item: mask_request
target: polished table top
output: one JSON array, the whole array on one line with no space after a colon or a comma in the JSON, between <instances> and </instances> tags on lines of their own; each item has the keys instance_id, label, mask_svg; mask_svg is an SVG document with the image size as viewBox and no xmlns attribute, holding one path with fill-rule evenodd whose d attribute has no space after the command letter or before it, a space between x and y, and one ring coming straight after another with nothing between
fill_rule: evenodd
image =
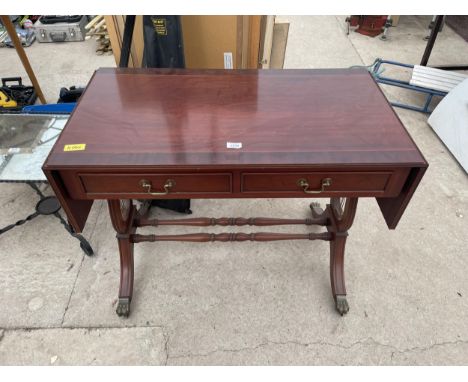
<instances>
[{"instance_id":1,"label":"polished table top","mask_svg":"<svg viewBox=\"0 0 468 382\"><path fill-rule=\"evenodd\" d=\"M260 70L111 69L104 68L96 72L47 161L47 166L55 168L90 166L187 166L306 165L310 166L367 165L426 166L426 162L371 75L363 69ZM86 144L85 150L64 152L64 145Z\"/></svg>"}]
</instances>

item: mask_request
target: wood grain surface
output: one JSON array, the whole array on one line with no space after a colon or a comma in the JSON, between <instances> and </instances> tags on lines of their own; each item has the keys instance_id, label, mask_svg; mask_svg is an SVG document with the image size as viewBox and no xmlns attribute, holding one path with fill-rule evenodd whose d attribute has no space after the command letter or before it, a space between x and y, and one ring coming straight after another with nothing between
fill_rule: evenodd
<instances>
[{"instance_id":1,"label":"wood grain surface","mask_svg":"<svg viewBox=\"0 0 468 382\"><path fill-rule=\"evenodd\" d=\"M47 161L47 167L88 166L137 166L160 165L170 166L215 165L286 165L309 164L323 165L360 164L409 164L424 165L426 162L367 70L355 69L278 70L210 70L206 71L165 69L101 69L96 72ZM64 145L85 143L87 148L83 151L64 152ZM227 149L227 142L242 143L242 149Z\"/></svg>"}]
</instances>

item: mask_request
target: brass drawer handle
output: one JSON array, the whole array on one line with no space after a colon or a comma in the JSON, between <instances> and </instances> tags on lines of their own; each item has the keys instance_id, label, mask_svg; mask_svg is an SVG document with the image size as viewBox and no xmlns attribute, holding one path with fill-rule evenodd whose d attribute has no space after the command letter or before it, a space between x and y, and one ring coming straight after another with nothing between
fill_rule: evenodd
<instances>
[{"instance_id":1,"label":"brass drawer handle","mask_svg":"<svg viewBox=\"0 0 468 382\"><path fill-rule=\"evenodd\" d=\"M145 179L140 180L140 184L142 187L147 189L147 193L151 195L157 195L155 196L161 195L165 195L169 194L171 188L175 186L176 184L175 180L170 179L166 180L166 181L163 187L164 187L164 192L152 192L151 189L152 185L151 182Z\"/></svg>"},{"instance_id":2,"label":"brass drawer handle","mask_svg":"<svg viewBox=\"0 0 468 382\"><path fill-rule=\"evenodd\" d=\"M331 186L332 182L332 178L326 178L322 179L321 184L321 189L319 190L309 190L309 184L307 180L303 178L302 178L297 181L297 186L302 187L304 192L308 194L319 194L325 191L326 191L325 188Z\"/></svg>"}]
</instances>

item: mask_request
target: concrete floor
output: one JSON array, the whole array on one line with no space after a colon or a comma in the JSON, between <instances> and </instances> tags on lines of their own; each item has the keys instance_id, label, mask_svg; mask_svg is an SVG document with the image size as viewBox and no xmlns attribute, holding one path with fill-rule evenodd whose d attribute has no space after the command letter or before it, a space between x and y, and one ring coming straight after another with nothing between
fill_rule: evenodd
<instances>
[{"instance_id":1,"label":"concrete floor","mask_svg":"<svg viewBox=\"0 0 468 382\"><path fill-rule=\"evenodd\" d=\"M114 312L118 287L119 262L116 242L105 205L99 202L94 205L85 232L97 254L92 258L84 257L76 241L65 232L56 218L40 217L0 237L0 364L9 365L103 365L139 364L150 365L411 365L460 365L468 363L468 260L467 251L468 177L426 123L427 117L419 113L398 109L397 113L431 165L397 229L389 232L374 199L361 199L347 245L346 274L350 312L344 318L337 315L333 306L328 277L328 245L323 242L289 242L258 245L251 243L204 245L178 243L140 244L136 247L135 294L130 319L119 319ZM387 42L353 33L346 37L343 17L300 17L280 17L291 23L285 62L285 68L343 67L370 64L377 56L410 63L418 63L424 49L428 17L401 17L399 27L392 29ZM53 58L37 46L29 48L31 59L49 99L54 99L60 87L86 80L94 67L114 65L111 57L94 57L92 42L82 44L90 54L78 54L79 44L62 45ZM307 216L309 199L292 200L193 201L194 216ZM23 184L0 184L0 227L21 218L32 211L37 200L35 193ZM468 44L446 27L436 45L430 62L436 64L465 62ZM0 49L0 75L20 74L14 53ZM390 98L418 102L418 97L397 89L384 89ZM157 211L158 216L174 216L169 212Z\"/></svg>"},{"instance_id":2,"label":"concrete floor","mask_svg":"<svg viewBox=\"0 0 468 382\"><path fill-rule=\"evenodd\" d=\"M85 86L91 77L95 69L99 67L116 67L114 55L103 55L99 56L95 54L96 46L96 42L93 38L84 42L66 43L55 44L34 42L30 47L25 48L25 51L46 99L48 103L55 103L59 97L59 92L61 87L80 86ZM5 47L0 49L0 77L22 77L25 84L31 84L18 56L14 49Z\"/></svg>"}]
</instances>

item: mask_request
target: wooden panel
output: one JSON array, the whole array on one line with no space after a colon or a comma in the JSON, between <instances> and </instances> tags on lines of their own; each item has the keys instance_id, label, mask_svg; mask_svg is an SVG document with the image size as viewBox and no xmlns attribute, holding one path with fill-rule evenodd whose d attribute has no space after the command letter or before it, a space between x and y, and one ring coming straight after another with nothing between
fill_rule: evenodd
<instances>
[{"instance_id":1,"label":"wooden panel","mask_svg":"<svg viewBox=\"0 0 468 382\"><path fill-rule=\"evenodd\" d=\"M203 68L224 69L224 52L232 52L234 64L235 64L237 52L237 16L233 15L228 15L224 16L181 16L184 45L185 60L187 68Z\"/></svg>"},{"instance_id":2,"label":"wooden panel","mask_svg":"<svg viewBox=\"0 0 468 382\"><path fill-rule=\"evenodd\" d=\"M109 16L104 16L117 67L119 64L124 30L125 16L119 15L107 15ZM141 15L137 15L136 17L130 53L128 67L141 67L143 56L144 45L143 38L143 24Z\"/></svg>"},{"instance_id":3,"label":"wooden panel","mask_svg":"<svg viewBox=\"0 0 468 382\"><path fill-rule=\"evenodd\" d=\"M242 69L243 67L243 54L244 56L243 48L244 40L243 42L244 32L243 28L244 20L244 16L237 16L236 19L237 19L236 42L236 52L235 63L236 61L235 69Z\"/></svg>"},{"instance_id":4,"label":"wooden panel","mask_svg":"<svg viewBox=\"0 0 468 382\"><path fill-rule=\"evenodd\" d=\"M391 229L395 229L421 180L427 168L413 168L410 173L401 192L397 197L391 198L377 198L377 201L388 227Z\"/></svg>"},{"instance_id":5,"label":"wooden panel","mask_svg":"<svg viewBox=\"0 0 468 382\"><path fill-rule=\"evenodd\" d=\"M44 171L49 183L52 188L68 218L68 221L76 233L81 233L84 227L94 200L78 200L71 197L58 171Z\"/></svg>"},{"instance_id":6,"label":"wooden panel","mask_svg":"<svg viewBox=\"0 0 468 382\"><path fill-rule=\"evenodd\" d=\"M123 195L132 193L147 194L147 190L141 184L141 180L146 180L151 183L153 192L163 192L165 183L169 180L173 180L174 186L170 188L170 195L174 194L187 193L193 194L202 193L230 193L232 190L231 174L226 173L222 174L156 174L146 173L136 174L132 173L130 174L79 174L85 193L90 195L119 193Z\"/></svg>"},{"instance_id":7,"label":"wooden panel","mask_svg":"<svg viewBox=\"0 0 468 382\"><path fill-rule=\"evenodd\" d=\"M120 31L117 27L116 21L112 15L105 15L104 17L113 53L116 64L118 67L120 59L122 40L122 36L120 35Z\"/></svg>"},{"instance_id":8,"label":"wooden panel","mask_svg":"<svg viewBox=\"0 0 468 382\"><path fill-rule=\"evenodd\" d=\"M282 69L284 65L285 56L288 38L289 27L289 23L275 23L273 30L273 39L271 53L271 58L270 69Z\"/></svg>"},{"instance_id":9,"label":"wooden panel","mask_svg":"<svg viewBox=\"0 0 468 382\"><path fill-rule=\"evenodd\" d=\"M143 15L137 15L135 20L135 24L133 37L132 42L132 55L134 58L134 67L138 67L138 68L142 66L144 50L143 22Z\"/></svg>"},{"instance_id":10,"label":"wooden panel","mask_svg":"<svg viewBox=\"0 0 468 382\"><path fill-rule=\"evenodd\" d=\"M259 58L259 54L261 42L260 43L261 35L261 16L249 16L249 23L250 21L249 30L249 36L248 41L249 43L248 60L247 68L251 69L255 69L261 67Z\"/></svg>"},{"instance_id":11,"label":"wooden panel","mask_svg":"<svg viewBox=\"0 0 468 382\"><path fill-rule=\"evenodd\" d=\"M391 178L393 172L375 172L371 173L357 172L325 172L303 173L300 172L296 173L244 173L242 176L242 192L266 192L285 193L296 192L299 194L305 194L302 187L298 183L299 179L304 179L308 182L310 190L320 190L322 179L331 178L331 184L323 194L331 195L337 192L352 192L354 196L371 192L384 194Z\"/></svg>"},{"instance_id":12,"label":"wooden panel","mask_svg":"<svg viewBox=\"0 0 468 382\"><path fill-rule=\"evenodd\" d=\"M400 15L390 15L389 17L392 21L392 26L394 27L398 26L400 18Z\"/></svg>"},{"instance_id":13,"label":"wooden panel","mask_svg":"<svg viewBox=\"0 0 468 382\"><path fill-rule=\"evenodd\" d=\"M238 63L238 68L247 69L255 69L260 67L259 59L261 42L261 20L262 16L239 16L238 25L238 47L241 51L240 56L240 67Z\"/></svg>"},{"instance_id":14,"label":"wooden panel","mask_svg":"<svg viewBox=\"0 0 468 382\"><path fill-rule=\"evenodd\" d=\"M241 64L240 69L243 69L248 68L249 44L249 24L250 26L249 20L249 16L241 16L240 32L241 34L240 40L241 56Z\"/></svg>"},{"instance_id":15,"label":"wooden panel","mask_svg":"<svg viewBox=\"0 0 468 382\"><path fill-rule=\"evenodd\" d=\"M259 52L261 56L259 60L261 64L262 69L266 69L270 68L273 42L273 37L275 20L275 16L268 15L270 16L262 16L261 27L260 45Z\"/></svg>"}]
</instances>

